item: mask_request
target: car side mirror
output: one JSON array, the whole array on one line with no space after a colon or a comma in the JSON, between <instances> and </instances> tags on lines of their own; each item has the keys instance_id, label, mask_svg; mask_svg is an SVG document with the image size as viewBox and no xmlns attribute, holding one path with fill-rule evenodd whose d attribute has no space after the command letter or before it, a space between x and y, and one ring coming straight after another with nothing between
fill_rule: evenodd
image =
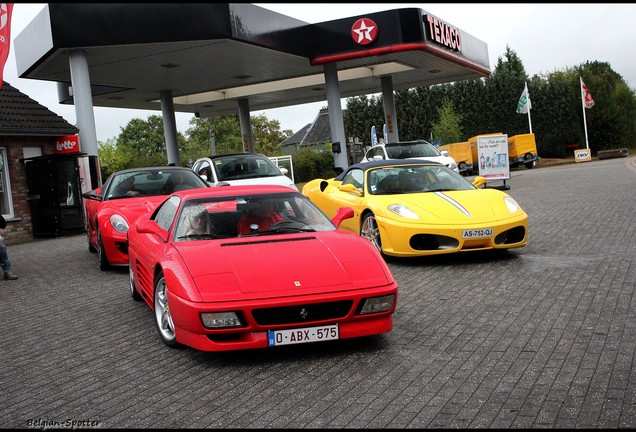
<instances>
[{"instance_id":1,"label":"car side mirror","mask_svg":"<svg viewBox=\"0 0 636 432\"><path fill-rule=\"evenodd\" d=\"M87 199L92 200L102 201L102 196L100 195L96 192L98 190L92 190L82 194L82 197Z\"/></svg>"},{"instance_id":2,"label":"car side mirror","mask_svg":"<svg viewBox=\"0 0 636 432\"><path fill-rule=\"evenodd\" d=\"M354 212L353 208L349 207L342 207L340 208L339 208L336 215L331 219L335 226L339 227L343 220L345 220L353 217L354 216Z\"/></svg>"},{"instance_id":3,"label":"car side mirror","mask_svg":"<svg viewBox=\"0 0 636 432\"><path fill-rule=\"evenodd\" d=\"M167 232L163 229L153 220L144 220L136 222L136 229L138 233L148 234L152 234L157 235L163 242L167 241Z\"/></svg>"},{"instance_id":4,"label":"car side mirror","mask_svg":"<svg viewBox=\"0 0 636 432\"><path fill-rule=\"evenodd\" d=\"M351 193L355 193L359 195L361 195L361 191L360 189L355 187L355 185L348 183L350 184L340 185L338 189L343 192Z\"/></svg>"},{"instance_id":5,"label":"car side mirror","mask_svg":"<svg viewBox=\"0 0 636 432\"><path fill-rule=\"evenodd\" d=\"M440 152L442 156L448 157L448 153L449 154L447 150L441 150Z\"/></svg>"},{"instance_id":6,"label":"car side mirror","mask_svg":"<svg viewBox=\"0 0 636 432\"><path fill-rule=\"evenodd\" d=\"M487 183L487 179L483 177L479 176L476 176L472 183L475 187L479 187L486 184Z\"/></svg>"},{"instance_id":7,"label":"car side mirror","mask_svg":"<svg viewBox=\"0 0 636 432\"><path fill-rule=\"evenodd\" d=\"M287 175L289 171L287 168L283 167L279 167L279 169L282 173L283 175Z\"/></svg>"}]
</instances>

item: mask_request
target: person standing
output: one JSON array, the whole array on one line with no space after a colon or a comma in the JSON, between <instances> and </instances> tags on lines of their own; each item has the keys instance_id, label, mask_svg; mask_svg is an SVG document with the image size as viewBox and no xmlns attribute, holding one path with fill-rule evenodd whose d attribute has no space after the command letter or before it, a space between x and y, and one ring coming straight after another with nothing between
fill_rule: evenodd
<instances>
[{"instance_id":1,"label":"person standing","mask_svg":"<svg viewBox=\"0 0 636 432\"><path fill-rule=\"evenodd\" d=\"M9 259L6 245L3 237L0 234L0 266L4 272L4 280L15 280L19 277L13 273L11 263ZM2 215L0 215L0 229L6 228L6 221Z\"/></svg>"}]
</instances>

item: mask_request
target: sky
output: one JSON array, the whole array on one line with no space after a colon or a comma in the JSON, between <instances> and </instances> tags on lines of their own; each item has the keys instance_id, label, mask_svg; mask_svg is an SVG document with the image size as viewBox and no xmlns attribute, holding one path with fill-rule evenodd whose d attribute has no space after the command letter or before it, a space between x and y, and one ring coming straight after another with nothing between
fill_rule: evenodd
<instances>
[{"instance_id":1,"label":"sky","mask_svg":"<svg viewBox=\"0 0 636 432\"><path fill-rule=\"evenodd\" d=\"M326 21L386 10L414 7L419 8L468 33L487 44L491 71L503 55L507 46L516 53L522 62L528 75L546 74L594 61L605 62L626 81L630 88L636 89L636 3L589 3L581 4L535 3L496 4L492 3L298 3L290 4L254 3L259 6L311 23ZM72 124L77 124L74 106L60 105L58 100L56 83L52 82L18 78L17 74L13 40L44 7L45 3L14 3L11 25L11 49L4 70L4 80L28 96L62 117ZM94 107L97 139L103 141L117 137L130 120L136 118L145 120L151 115L161 115L161 111L148 111L98 107ZM314 120L321 108L328 106L326 101L261 111L252 111L251 115L264 115L271 120L278 120L283 130L288 129L295 132ZM193 115L189 113L176 113L177 130L185 134Z\"/></svg>"}]
</instances>

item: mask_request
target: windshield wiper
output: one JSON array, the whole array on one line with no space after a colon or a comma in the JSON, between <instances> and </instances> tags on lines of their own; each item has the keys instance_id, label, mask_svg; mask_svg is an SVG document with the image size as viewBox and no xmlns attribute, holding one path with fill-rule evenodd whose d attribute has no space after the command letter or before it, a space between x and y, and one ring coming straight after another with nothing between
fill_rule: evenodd
<instances>
[{"instance_id":1,"label":"windshield wiper","mask_svg":"<svg viewBox=\"0 0 636 432\"><path fill-rule=\"evenodd\" d=\"M271 232L279 233L286 232L315 232L315 230L308 225L304 223L298 221L292 220L284 220L275 223L266 231Z\"/></svg>"},{"instance_id":2,"label":"windshield wiper","mask_svg":"<svg viewBox=\"0 0 636 432\"><path fill-rule=\"evenodd\" d=\"M454 191L458 189L450 188L436 188L438 189L433 189L426 191L429 192L439 192Z\"/></svg>"},{"instance_id":3,"label":"windshield wiper","mask_svg":"<svg viewBox=\"0 0 636 432\"><path fill-rule=\"evenodd\" d=\"M315 232L316 230L308 225L300 222L289 220L286 220L277 222L270 226L267 230L263 231L256 231L243 234L240 236L256 236L272 234L285 233L310 232Z\"/></svg>"},{"instance_id":4,"label":"windshield wiper","mask_svg":"<svg viewBox=\"0 0 636 432\"><path fill-rule=\"evenodd\" d=\"M293 227L287 226L285 227L280 227L270 228L267 232L281 233L288 232L315 232L316 230L307 226L301 227Z\"/></svg>"}]
</instances>

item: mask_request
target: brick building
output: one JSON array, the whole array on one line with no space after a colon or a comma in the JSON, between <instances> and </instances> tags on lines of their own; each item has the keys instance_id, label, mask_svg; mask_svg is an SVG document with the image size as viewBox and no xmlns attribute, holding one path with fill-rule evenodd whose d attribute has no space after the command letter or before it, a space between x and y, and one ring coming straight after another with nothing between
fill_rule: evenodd
<instances>
[{"instance_id":1,"label":"brick building","mask_svg":"<svg viewBox=\"0 0 636 432\"><path fill-rule=\"evenodd\" d=\"M53 157L56 140L61 137L78 134L79 130L64 119L21 92L4 80L0 92L0 211L7 221L7 227L1 232L8 245L34 240L32 206L31 199L24 159L43 157Z\"/></svg>"}]
</instances>

